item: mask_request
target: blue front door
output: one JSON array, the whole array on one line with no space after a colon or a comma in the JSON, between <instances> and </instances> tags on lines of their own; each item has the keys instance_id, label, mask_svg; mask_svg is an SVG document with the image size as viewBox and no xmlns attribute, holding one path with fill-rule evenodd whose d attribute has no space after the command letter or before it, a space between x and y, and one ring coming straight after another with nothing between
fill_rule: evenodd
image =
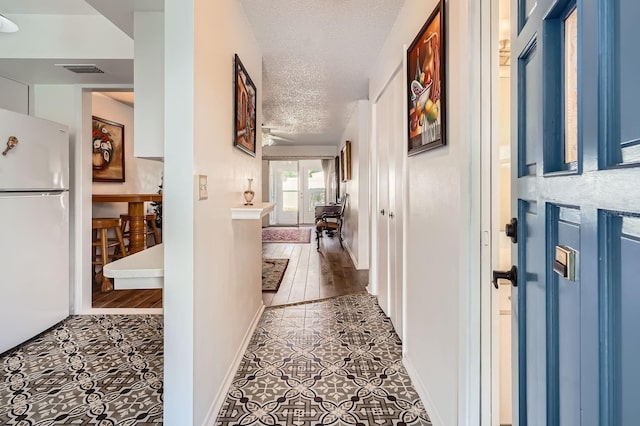
<instances>
[{"instance_id":1,"label":"blue front door","mask_svg":"<svg viewBox=\"0 0 640 426\"><path fill-rule=\"evenodd\" d=\"M514 114L513 132L514 206L518 219L518 286L515 291L518 343L518 425L639 425L640 417L640 0L512 0L512 87ZM567 257L575 252L575 278L566 277Z\"/></svg>"}]
</instances>

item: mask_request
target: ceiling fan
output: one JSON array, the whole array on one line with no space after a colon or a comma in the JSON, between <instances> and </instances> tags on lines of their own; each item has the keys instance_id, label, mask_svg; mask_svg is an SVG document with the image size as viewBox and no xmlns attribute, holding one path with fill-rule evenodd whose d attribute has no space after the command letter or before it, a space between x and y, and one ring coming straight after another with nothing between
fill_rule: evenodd
<instances>
[{"instance_id":1,"label":"ceiling fan","mask_svg":"<svg viewBox=\"0 0 640 426\"><path fill-rule=\"evenodd\" d=\"M262 146L270 146L280 142L291 143L295 143L295 141L291 139L281 136L276 135L272 132L272 128L262 126Z\"/></svg>"}]
</instances>

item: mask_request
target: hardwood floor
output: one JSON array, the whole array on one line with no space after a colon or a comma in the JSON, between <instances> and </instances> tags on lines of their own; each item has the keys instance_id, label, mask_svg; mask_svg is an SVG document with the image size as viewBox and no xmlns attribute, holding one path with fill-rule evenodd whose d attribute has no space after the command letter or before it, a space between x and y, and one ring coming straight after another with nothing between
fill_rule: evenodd
<instances>
[{"instance_id":1,"label":"hardwood floor","mask_svg":"<svg viewBox=\"0 0 640 426\"><path fill-rule=\"evenodd\" d=\"M162 308L162 289L138 290L114 290L106 293L101 292L99 286L94 286L92 296L92 308Z\"/></svg>"},{"instance_id":2,"label":"hardwood floor","mask_svg":"<svg viewBox=\"0 0 640 426\"><path fill-rule=\"evenodd\" d=\"M263 292L262 296L265 306L283 305L316 300L366 291L368 280L368 270L356 270L346 250L341 249L338 238L322 237L320 251L316 251L315 234L313 232L311 244L267 243L263 244L263 258L286 258L290 259L278 292ZM93 285L92 306L96 308L162 308L162 289L144 290L119 290L103 293L98 286Z\"/></svg>"},{"instance_id":3,"label":"hardwood floor","mask_svg":"<svg viewBox=\"0 0 640 426\"><path fill-rule=\"evenodd\" d=\"M365 287L368 283L368 270L356 270L347 251L342 249L337 238L323 237L321 241L320 251L316 251L315 234L313 232L311 244L263 243L263 258L290 258L289 263L278 292L263 292L262 296L265 306L281 305L316 300L366 291Z\"/></svg>"}]
</instances>

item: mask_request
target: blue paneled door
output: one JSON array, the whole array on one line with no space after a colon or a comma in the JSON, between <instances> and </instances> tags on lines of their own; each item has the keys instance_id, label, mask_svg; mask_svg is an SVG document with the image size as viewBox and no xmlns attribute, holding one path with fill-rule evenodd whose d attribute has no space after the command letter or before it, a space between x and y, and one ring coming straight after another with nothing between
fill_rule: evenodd
<instances>
[{"instance_id":1,"label":"blue paneled door","mask_svg":"<svg viewBox=\"0 0 640 426\"><path fill-rule=\"evenodd\" d=\"M513 162L513 206L518 219L518 287L513 290L517 324L518 394L516 422L520 425L593 425L612 426L640 424L640 0L512 0L512 30ZM576 253L576 278L564 278L562 253Z\"/></svg>"}]
</instances>

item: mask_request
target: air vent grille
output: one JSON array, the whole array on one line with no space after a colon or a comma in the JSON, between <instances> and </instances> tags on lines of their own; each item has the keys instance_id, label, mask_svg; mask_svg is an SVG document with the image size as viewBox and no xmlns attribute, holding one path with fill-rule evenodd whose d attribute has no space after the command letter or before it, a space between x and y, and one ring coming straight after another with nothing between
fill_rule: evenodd
<instances>
[{"instance_id":1,"label":"air vent grille","mask_svg":"<svg viewBox=\"0 0 640 426\"><path fill-rule=\"evenodd\" d=\"M55 64L58 66L62 67L72 72L80 74L100 74L105 73L94 64Z\"/></svg>"}]
</instances>

